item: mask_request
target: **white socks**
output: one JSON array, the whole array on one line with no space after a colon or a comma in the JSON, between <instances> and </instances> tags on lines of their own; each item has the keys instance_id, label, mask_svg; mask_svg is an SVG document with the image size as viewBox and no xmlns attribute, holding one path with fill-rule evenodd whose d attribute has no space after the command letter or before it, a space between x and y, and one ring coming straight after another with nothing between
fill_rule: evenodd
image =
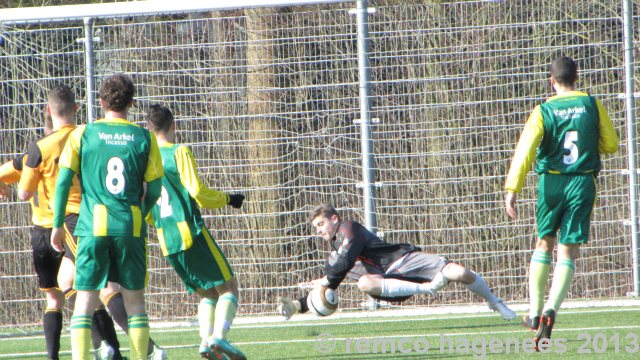
<instances>
[{"instance_id":1,"label":"white socks","mask_svg":"<svg viewBox=\"0 0 640 360\"><path fill-rule=\"evenodd\" d=\"M475 281L469 285L465 285L469 290L485 299L490 303L495 303L499 301L499 299L492 292L482 277L478 274L472 271L476 277Z\"/></svg>"},{"instance_id":2,"label":"white socks","mask_svg":"<svg viewBox=\"0 0 640 360\"><path fill-rule=\"evenodd\" d=\"M382 279L381 282L382 289L381 292L381 296L386 297L397 297L414 295L419 294L428 294L433 295L436 293L432 288L430 283L425 283L423 284L406 281L395 279Z\"/></svg>"}]
</instances>

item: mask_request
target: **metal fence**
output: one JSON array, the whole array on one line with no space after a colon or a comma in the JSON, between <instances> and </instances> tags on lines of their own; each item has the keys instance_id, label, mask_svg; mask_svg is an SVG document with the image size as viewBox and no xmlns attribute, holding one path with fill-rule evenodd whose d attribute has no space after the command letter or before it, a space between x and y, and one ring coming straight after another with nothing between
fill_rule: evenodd
<instances>
[{"instance_id":1,"label":"metal fence","mask_svg":"<svg viewBox=\"0 0 640 360\"><path fill-rule=\"evenodd\" d=\"M570 297L596 299L637 293L637 229L636 140L632 45L639 18L630 16L630 1L597 0L529 2L454 1L445 3L388 1L289 1L256 8L256 0L197 7L187 0L182 8L131 9L127 4L58 8L39 11L0 10L2 41L0 49L0 154L5 162L23 151L27 142L40 136L47 89L60 82L72 85L83 105L78 121L83 123L100 116L94 89L106 75L124 71L135 79L138 102L131 116L142 123L147 105L161 101L176 114L179 141L191 146L203 177L215 189L242 192L248 197L242 212L226 209L204 212L206 221L231 263L241 283L242 314L274 314L277 295L299 296L295 283L320 276L329 246L313 236L305 214L319 203L331 202L348 216L381 233L387 241L416 243L430 252L443 254L483 274L498 295L509 301L526 301L527 268L535 235L535 175L531 172L520 201L521 220L509 222L502 206L505 176L515 144L530 111L550 95L548 66L561 53L575 58L580 68L579 88L598 97L607 108L624 143L617 155L606 158L598 181L599 197L593 220L591 241L583 247ZM43 303L31 266L29 235L29 206L14 199L0 203L0 325L38 323ZM161 255L151 231L149 313L155 319L172 320L194 317L197 300L186 292ZM417 297L402 306L479 302L462 288L451 286L438 298ZM340 289L342 310L359 308L364 298L351 283Z\"/></svg>"}]
</instances>

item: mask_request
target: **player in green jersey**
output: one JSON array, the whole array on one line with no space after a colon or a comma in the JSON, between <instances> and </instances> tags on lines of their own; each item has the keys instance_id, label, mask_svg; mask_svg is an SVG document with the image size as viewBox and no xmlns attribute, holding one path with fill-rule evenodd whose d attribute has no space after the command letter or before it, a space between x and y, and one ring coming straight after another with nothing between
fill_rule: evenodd
<instances>
[{"instance_id":1,"label":"player in green jersey","mask_svg":"<svg viewBox=\"0 0 640 360\"><path fill-rule=\"evenodd\" d=\"M587 242L591 215L595 199L595 177L601 168L600 153L613 153L617 151L619 141L606 110L596 98L574 89L578 77L576 63L568 57L559 57L551 66L551 83L557 94L533 110L519 140L508 175L505 187L507 191L505 202L507 214L514 219L518 218L515 205L517 195L522 189L526 175L530 168L537 150L537 160L536 171L539 175L537 219L538 238L531 261L529 273L530 307L529 313L524 319L524 324L536 332L535 340L536 346L541 339L550 338L556 315L569 289L575 270L575 261L579 254L579 246ZM553 251L559 235L558 255L548 301L543 305Z\"/></svg>"},{"instance_id":2,"label":"player in green jersey","mask_svg":"<svg viewBox=\"0 0 640 360\"><path fill-rule=\"evenodd\" d=\"M59 251L63 251L64 231L62 224L70 185L74 174L80 174L82 190L81 209L74 235L78 236L78 242L74 288L78 291L71 326L72 355L74 359L88 359L91 335L91 315L98 301L98 291L106 286L108 280L121 284L126 310L129 315L128 323L132 359L146 360L149 335L148 317L145 310L144 291L147 278L147 265L146 242L142 233L143 219L159 197L163 173L162 162L155 137L146 130L128 121L128 110L132 106L135 89L130 78L119 73L106 79L100 89L100 101L105 113L105 118L78 128L71 133L60 158L60 169L56 185L53 229L51 237L52 245Z\"/></svg>"},{"instance_id":3,"label":"player in green jersey","mask_svg":"<svg viewBox=\"0 0 640 360\"><path fill-rule=\"evenodd\" d=\"M236 194L230 195L210 188L202 183L198 175L196 162L189 148L183 145L175 144L175 124L173 115L168 108L158 105L152 105L147 115L148 126L157 137L164 166L165 175L162 180L161 196L147 220L154 223L163 254L182 280L190 293L197 292L202 299L198 308L201 342L199 353L203 358L214 359L221 353L233 360L246 359L243 353L226 341L226 334L235 316L238 302L238 284L226 258L212 238L204 224L199 208L220 208L226 205L230 205L235 208L240 208L244 199L244 195Z\"/></svg>"}]
</instances>

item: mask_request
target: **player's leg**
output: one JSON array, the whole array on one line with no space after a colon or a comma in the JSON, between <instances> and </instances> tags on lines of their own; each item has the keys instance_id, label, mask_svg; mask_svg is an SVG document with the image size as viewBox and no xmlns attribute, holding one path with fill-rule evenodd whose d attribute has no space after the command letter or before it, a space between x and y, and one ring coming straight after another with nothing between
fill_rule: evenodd
<instances>
[{"instance_id":1,"label":"player's leg","mask_svg":"<svg viewBox=\"0 0 640 360\"><path fill-rule=\"evenodd\" d=\"M203 227L201 235L188 251L184 253L184 259L183 264L193 284L201 284L196 288L207 289L215 288L218 297L214 309L213 330L208 342L209 348L214 352L222 353L234 360L246 359L245 355L226 340L226 335L229 330L236 315L239 296L237 281L226 258L210 235L207 229Z\"/></svg>"},{"instance_id":2,"label":"player's leg","mask_svg":"<svg viewBox=\"0 0 640 360\"><path fill-rule=\"evenodd\" d=\"M230 344L226 339L226 335L229 330L236 315L239 297L237 280L234 278L215 288L219 295L215 310L215 316L212 336L209 341L209 347L213 350L224 354L233 360L243 360L247 357L239 350Z\"/></svg>"},{"instance_id":3,"label":"player's leg","mask_svg":"<svg viewBox=\"0 0 640 360\"><path fill-rule=\"evenodd\" d=\"M555 267L553 280L545 310L551 309L557 312L566 296L571 284L575 270L575 261L579 254L580 244L559 244L558 251L557 262Z\"/></svg>"},{"instance_id":4,"label":"player's leg","mask_svg":"<svg viewBox=\"0 0 640 360\"><path fill-rule=\"evenodd\" d=\"M133 314L128 317L129 338L131 351L131 359L145 360L147 356L149 337L149 322L145 307L144 290L130 290L123 287L122 292L124 299L124 303L127 313Z\"/></svg>"},{"instance_id":5,"label":"player's leg","mask_svg":"<svg viewBox=\"0 0 640 360\"><path fill-rule=\"evenodd\" d=\"M523 319L526 326L534 330L538 327L544 304L544 297L549 279L550 266L552 259L552 255L556 242L556 234L561 222L564 199L565 176L550 174L541 174L538 183L538 195L536 215L537 233L538 237L530 263L529 272L529 282L530 304L529 314Z\"/></svg>"},{"instance_id":6,"label":"player's leg","mask_svg":"<svg viewBox=\"0 0 640 360\"><path fill-rule=\"evenodd\" d=\"M537 344L542 339L551 337L551 333L556 319L556 314L565 298L571 284L575 270L575 261L579 254L580 245L588 241L591 214L595 201L595 178L591 175L563 176L563 198L566 199L562 212L558 253L558 257L548 300L540 320L540 325L534 339Z\"/></svg>"},{"instance_id":7,"label":"player's leg","mask_svg":"<svg viewBox=\"0 0 640 360\"><path fill-rule=\"evenodd\" d=\"M544 237L537 240L533 254L530 262L529 271L529 284L530 306L528 315L523 320L524 325L535 331L539 327L540 317L542 313L544 303L544 299L549 279L550 266L552 259L552 253L556 243L556 237L549 235L545 235Z\"/></svg>"},{"instance_id":8,"label":"player's leg","mask_svg":"<svg viewBox=\"0 0 640 360\"><path fill-rule=\"evenodd\" d=\"M442 287L446 286L446 278L442 277L441 270L450 262L445 258L437 255L420 252L406 254L400 261L397 266L391 265L389 270L383 276L376 276L368 275L361 277L358 283L359 289L373 296L389 298L402 297L420 294L424 294L435 295Z\"/></svg>"},{"instance_id":9,"label":"player's leg","mask_svg":"<svg viewBox=\"0 0 640 360\"><path fill-rule=\"evenodd\" d=\"M460 282L469 290L487 301L491 310L499 312L504 319L509 321L516 318L516 313L511 310L501 299L494 295L491 289L481 275L459 264L451 262L444 267L441 272L445 278L452 282Z\"/></svg>"},{"instance_id":10,"label":"player's leg","mask_svg":"<svg viewBox=\"0 0 640 360\"><path fill-rule=\"evenodd\" d=\"M60 348L60 339L62 328L62 308L64 305L64 296L60 290L56 288L45 289L46 297L46 308L43 317L43 325L48 358L51 359L58 359L58 355Z\"/></svg>"},{"instance_id":11,"label":"player's leg","mask_svg":"<svg viewBox=\"0 0 640 360\"><path fill-rule=\"evenodd\" d=\"M50 359L58 359L58 355L60 348L60 338L62 327L62 309L64 306L64 296L59 287L57 280L57 276L62 258L62 254L54 250L46 238L50 236L50 229L34 226L31 230L31 239L33 262L35 270L37 275L39 288L45 292L46 300L46 307L43 317L43 325L45 336L45 341L48 357Z\"/></svg>"},{"instance_id":12,"label":"player's leg","mask_svg":"<svg viewBox=\"0 0 640 360\"><path fill-rule=\"evenodd\" d=\"M566 203L561 222L559 244L556 264L548 301L545 306L545 310L551 309L557 312L567 293L573 278L575 270L575 261L579 254L580 245L588 241L591 214L595 201L595 178L590 175L570 176L565 189Z\"/></svg>"},{"instance_id":13,"label":"player's leg","mask_svg":"<svg viewBox=\"0 0 640 360\"><path fill-rule=\"evenodd\" d=\"M113 254L112 259L113 264L117 280L121 287L126 313L129 314L128 319L128 324L131 355L131 359L142 360L146 360L148 352L149 334L149 321L145 306L144 289L147 282L147 248L146 240L141 237L136 237L114 236L111 250Z\"/></svg>"},{"instance_id":14,"label":"player's leg","mask_svg":"<svg viewBox=\"0 0 640 360\"><path fill-rule=\"evenodd\" d=\"M108 286L101 290L100 295L101 300L109 312L113 320L127 335L129 334L128 321L128 316L124 304L124 299L122 294L120 285L114 282L108 282ZM166 359L167 356L165 351L156 344L150 336L147 349L148 358L152 360L159 360Z\"/></svg>"},{"instance_id":15,"label":"player's leg","mask_svg":"<svg viewBox=\"0 0 640 360\"><path fill-rule=\"evenodd\" d=\"M231 326L236 314L238 303L239 294L238 291L238 284L236 279L232 277L232 279L214 288L218 295L217 302L215 309L215 318L212 336L218 338L224 339Z\"/></svg>"},{"instance_id":16,"label":"player's leg","mask_svg":"<svg viewBox=\"0 0 640 360\"><path fill-rule=\"evenodd\" d=\"M72 355L73 359L88 359L91 349L92 317L95 308L99 301L97 290L78 290L76 294L76 298L73 315L71 318L70 331L71 335Z\"/></svg>"},{"instance_id":17,"label":"player's leg","mask_svg":"<svg viewBox=\"0 0 640 360\"><path fill-rule=\"evenodd\" d=\"M198 308L198 314L197 312L199 327L199 333L201 340L201 344L199 350L200 357L209 358L214 357L208 345L208 340L212 337L215 320L215 311L218 298L218 294L214 287L210 289L198 289L197 292L201 298Z\"/></svg>"},{"instance_id":18,"label":"player's leg","mask_svg":"<svg viewBox=\"0 0 640 360\"><path fill-rule=\"evenodd\" d=\"M92 329L91 334L93 347L96 351L96 358L101 359L108 359L121 360L122 356L120 350L120 345L117 337L112 319L100 303L93 315L92 322ZM73 308L75 301L75 292L72 288L73 284L75 268L75 258L77 251L77 237L72 236L77 224L78 214L70 214L65 217L64 225L66 233L64 246L65 252L58 275L58 282L64 291L67 300L73 301L69 307Z\"/></svg>"},{"instance_id":19,"label":"player's leg","mask_svg":"<svg viewBox=\"0 0 640 360\"><path fill-rule=\"evenodd\" d=\"M109 255L111 251L111 239L107 237L82 237L77 240L76 263L74 286L77 292L73 315L71 320L72 350L75 358L84 359L89 353L92 334L92 323L95 310L99 303L99 290L106 286L111 260Z\"/></svg>"}]
</instances>

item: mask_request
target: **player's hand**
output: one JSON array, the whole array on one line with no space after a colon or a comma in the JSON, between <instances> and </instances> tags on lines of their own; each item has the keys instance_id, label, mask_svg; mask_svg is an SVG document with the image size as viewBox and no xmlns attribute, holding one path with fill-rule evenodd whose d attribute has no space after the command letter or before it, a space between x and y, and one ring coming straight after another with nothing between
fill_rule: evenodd
<instances>
[{"instance_id":1,"label":"player's hand","mask_svg":"<svg viewBox=\"0 0 640 360\"><path fill-rule=\"evenodd\" d=\"M516 204L517 197L516 193L511 192L507 192L506 196L505 197L505 205L508 216L515 220L517 219L517 212L515 206L515 202Z\"/></svg>"},{"instance_id":2,"label":"player's hand","mask_svg":"<svg viewBox=\"0 0 640 360\"><path fill-rule=\"evenodd\" d=\"M241 207L243 202L245 198L245 196L241 194L230 194L229 196L229 200L228 205L232 206L232 207L237 209Z\"/></svg>"},{"instance_id":3,"label":"player's hand","mask_svg":"<svg viewBox=\"0 0 640 360\"><path fill-rule=\"evenodd\" d=\"M66 234L66 232L64 228L54 228L52 229L51 238L51 244L54 249L59 252L64 252L64 241Z\"/></svg>"}]
</instances>

